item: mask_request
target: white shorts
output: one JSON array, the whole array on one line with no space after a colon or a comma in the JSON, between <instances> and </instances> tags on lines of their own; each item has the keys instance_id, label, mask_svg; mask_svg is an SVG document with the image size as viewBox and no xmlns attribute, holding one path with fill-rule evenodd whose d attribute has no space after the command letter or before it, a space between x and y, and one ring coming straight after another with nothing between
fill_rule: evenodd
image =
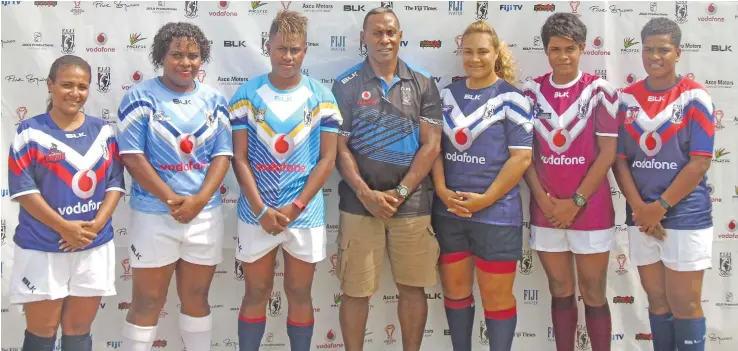
<instances>
[{"instance_id":1,"label":"white shorts","mask_svg":"<svg viewBox=\"0 0 738 351\"><path fill-rule=\"evenodd\" d=\"M238 222L238 249L236 253L236 258L241 261L251 263L261 258L278 246L282 245L283 250L287 251L290 255L302 261L309 263L316 263L326 258L326 231L325 226L310 228L288 228L284 231L276 235L272 235L266 232L261 226L248 224L240 220Z\"/></svg>"},{"instance_id":2,"label":"white shorts","mask_svg":"<svg viewBox=\"0 0 738 351\"><path fill-rule=\"evenodd\" d=\"M663 242L641 232L638 226L629 226L628 230L631 261L638 266L647 265L662 261L665 266L674 271L699 271L711 268L712 261L713 228L694 230L680 230L666 229L666 237Z\"/></svg>"},{"instance_id":3,"label":"white shorts","mask_svg":"<svg viewBox=\"0 0 738 351\"><path fill-rule=\"evenodd\" d=\"M115 282L115 246L112 240L102 245L88 250L76 252L47 252L24 249L16 245L14 251L13 264L10 281L10 304L20 304L45 300L55 300L69 296L84 297L111 296L116 295Z\"/></svg>"},{"instance_id":4,"label":"white shorts","mask_svg":"<svg viewBox=\"0 0 738 351\"><path fill-rule=\"evenodd\" d=\"M591 254L607 252L613 248L615 243L615 227L602 230L583 231L532 226L531 224L530 248L538 251L549 252L572 252L575 254Z\"/></svg>"},{"instance_id":5,"label":"white shorts","mask_svg":"<svg viewBox=\"0 0 738 351\"><path fill-rule=\"evenodd\" d=\"M153 268L166 266L181 259L190 263L208 266L213 266L222 262L222 251L224 232L224 225L222 209L219 207L199 213L189 224L178 223L170 214L149 214L135 210L131 210L131 222L129 256L130 266L136 268Z\"/></svg>"}]
</instances>

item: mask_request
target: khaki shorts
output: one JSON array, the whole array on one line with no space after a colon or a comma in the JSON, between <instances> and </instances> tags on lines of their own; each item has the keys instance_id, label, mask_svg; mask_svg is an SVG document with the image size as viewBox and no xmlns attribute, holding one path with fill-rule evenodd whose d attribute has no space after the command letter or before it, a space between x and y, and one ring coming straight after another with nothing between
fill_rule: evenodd
<instances>
[{"instance_id":1,"label":"khaki shorts","mask_svg":"<svg viewBox=\"0 0 738 351\"><path fill-rule=\"evenodd\" d=\"M383 220L368 216L351 214L341 211L339 222L337 275L341 285L342 292L352 297L369 297L377 290L385 251L387 248L395 283L415 287L431 287L437 284L437 266L440 249L430 222L430 216L424 216L401 218L392 218Z\"/></svg>"}]
</instances>

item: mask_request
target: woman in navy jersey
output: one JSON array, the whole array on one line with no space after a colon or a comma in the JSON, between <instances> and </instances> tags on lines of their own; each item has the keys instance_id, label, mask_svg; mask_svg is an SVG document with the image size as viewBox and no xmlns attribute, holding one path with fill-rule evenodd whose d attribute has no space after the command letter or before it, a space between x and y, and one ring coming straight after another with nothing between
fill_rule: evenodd
<instances>
[{"instance_id":1,"label":"woman in navy jersey","mask_svg":"<svg viewBox=\"0 0 738 351\"><path fill-rule=\"evenodd\" d=\"M607 174L615 160L618 132L616 89L602 77L579 71L579 60L585 49L587 28L575 14L557 13L547 19L541 30L543 44L552 71L526 82L523 91L533 104L535 133L533 166L526 171L525 179L531 191L531 229L530 248L536 250L547 276L551 295L551 317L558 351L574 351L578 316L574 285L577 281L584 302L586 324L593 351L609 351L611 342L611 316L605 293L609 253L614 243L615 232L613 203Z\"/></svg>"},{"instance_id":2,"label":"woman in navy jersey","mask_svg":"<svg viewBox=\"0 0 738 351\"><path fill-rule=\"evenodd\" d=\"M481 338L489 337L490 351L511 351L517 320L516 301L513 292L516 264L522 255L522 205L518 183L531 162L532 133L531 106L519 90L512 85L516 82L511 53L492 28L485 21L478 21L468 27L462 36L463 66L468 78L451 84L441 91L444 124L441 156L434 164L432 172L436 196L433 207L432 226L436 230L441 252L439 260L447 317L454 350L459 351L471 350L471 337L474 321L474 299L472 293L475 269L485 312L485 321Z\"/></svg>"},{"instance_id":3,"label":"woman in navy jersey","mask_svg":"<svg viewBox=\"0 0 738 351\"><path fill-rule=\"evenodd\" d=\"M210 42L198 26L190 23L170 22L161 27L154 37L149 58L155 69L161 68L163 74L137 84L124 95L119 110L118 135L121 159L133 180L131 186L131 224L128 232L130 240L128 254L133 273L132 300L122 331L124 351L149 351L155 338L160 312L164 306L172 277L176 271L177 294L181 302L178 326L186 350L208 350L211 344L212 319L208 297L216 266L221 262L224 225L219 188L229 167L232 145L227 101L218 91L198 81L201 64L210 60Z\"/></svg>"},{"instance_id":4,"label":"woman in navy jersey","mask_svg":"<svg viewBox=\"0 0 738 351\"><path fill-rule=\"evenodd\" d=\"M631 261L637 265L642 285L648 297L649 316L655 351L705 351L706 322L701 305L701 296L704 271L712 267L712 249L713 231L712 208L706 174L711 164L713 153L715 128L714 107L706 89L694 80L676 74L676 65L680 58L681 30L675 22L666 18L653 18L641 30L642 62L648 77L624 89L620 97L619 113L623 115L624 122L619 130L618 157L614 169L616 178L627 201L626 213ZM720 264L730 264L730 256L721 258Z\"/></svg>"},{"instance_id":5,"label":"woman in navy jersey","mask_svg":"<svg viewBox=\"0 0 738 351\"><path fill-rule=\"evenodd\" d=\"M89 95L91 72L89 64L77 56L67 55L54 60L48 76L47 85L51 98L46 112L21 122L12 141L8 166L8 176L11 199L20 203L19 223L14 236L15 249L10 284L10 303L24 305L27 326L23 346L24 351L55 351L56 335L59 324L62 328L61 348L66 351L92 351L90 329L103 296L115 295L115 251L111 217L124 189L123 168L120 163L114 130L102 119L86 115L81 110Z\"/></svg>"}]
</instances>

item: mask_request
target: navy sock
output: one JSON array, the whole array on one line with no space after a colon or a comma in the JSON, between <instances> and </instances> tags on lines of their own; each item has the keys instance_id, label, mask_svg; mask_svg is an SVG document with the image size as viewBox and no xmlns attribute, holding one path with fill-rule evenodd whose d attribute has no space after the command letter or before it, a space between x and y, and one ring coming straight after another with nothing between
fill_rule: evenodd
<instances>
[{"instance_id":1,"label":"navy sock","mask_svg":"<svg viewBox=\"0 0 738 351\"><path fill-rule=\"evenodd\" d=\"M53 351L55 346L56 339L56 335L49 337L41 337L33 334L26 330L23 344L22 351Z\"/></svg>"},{"instance_id":2,"label":"navy sock","mask_svg":"<svg viewBox=\"0 0 738 351\"><path fill-rule=\"evenodd\" d=\"M248 319L239 314L238 325L239 351L258 351L265 329L266 321L266 317L254 319Z\"/></svg>"},{"instance_id":3,"label":"navy sock","mask_svg":"<svg viewBox=\"0 0 738 351\"><path fill-rule=\"evenodd\" d=\"M290 347L291 351L310 351L311 347L311 341L313 333L314 321L303 323L294 322L288 319L287 322L287 332L290 342Z\"/></svg>"},{"instance_id":4,"label":"navy sock","mask_svg":"<svg viewBox=\"0 0 738 351\"><path fill-rule=\"evenodd\" d=\"M485 318L487 329L487 333L489 340L489 351L512 351L512 344L515 334L517 319L516 306L510 309L497 311L485 311Z\"/></svg>"},{"instance_id":5,"label":"navy sock","mask_svg":"<svg viewBox=\"0 0 738 351\"><path fill-rule=\"evenodd\" d=\"M665 314L657 315L649 312L649 317L654 351L672 351L676 350L675 340L674 319L671 312Z\"/></svg>"},{"instance_id":6,"label":"navy sock","mask_svg":"<svg viewBox=\"0 0 738 351\"><path fill-rule=\"evenodd\" d=\"M473 294L465 298L456 300L444 298L445 311L451 336L453 351L467 351L472 349L471 342L475 311Z\"/></svg>"},{"instance_id":7,"label":"navy sock","mask_svg":"<svg viewBox=\"0 0 738 351\"><path fill-rule=\"evenodd\" d=\"M76 336L62 335L61 342L63 351L92 351L92 339L90 333L85 334Z\"/></svg>"},{"instance_id":8,"label":"navy sock","mask_svg":"<svg viewBox=\"0 0 738 351\"><path fill-rule=\"evenodd\" d=\"M705 351L706 320L703 316L702 318L688 319L674 319L674 329L676 338L675 338L677 350L682 351Z\"/></svg>"}]
</instances>

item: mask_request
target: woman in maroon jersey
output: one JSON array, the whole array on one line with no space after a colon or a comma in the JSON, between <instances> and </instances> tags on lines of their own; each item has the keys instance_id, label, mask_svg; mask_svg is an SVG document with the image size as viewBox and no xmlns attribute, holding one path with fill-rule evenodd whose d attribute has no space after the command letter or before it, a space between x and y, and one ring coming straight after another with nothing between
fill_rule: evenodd
<instances>
[{"instance_id":1,"label":"woman in maroon jersey","mask_svg":"<svg viewBox=\"0 0 738 351\"><path fill-rule=\"evenodd\" d=\"M525 177L531 191L531 232L530 247L537 252L547 276L552 299L551 314L557 349L561 351L573 351L578 317L575 295L576 280L585 306L585 317L593 351L610 351L611 323L610 312L605 293L609 253L614 244L614 212L607 174L615 159L618 132L616 88L602 78L579 71L579 60L585 48L587 28L576 15L565 13L558 13L549 17L541 29L541 36L552 71L526 82L523 90L534 106L534 123L535 129L533 166L527 170Z\"/></svg>"}]
</instances>

